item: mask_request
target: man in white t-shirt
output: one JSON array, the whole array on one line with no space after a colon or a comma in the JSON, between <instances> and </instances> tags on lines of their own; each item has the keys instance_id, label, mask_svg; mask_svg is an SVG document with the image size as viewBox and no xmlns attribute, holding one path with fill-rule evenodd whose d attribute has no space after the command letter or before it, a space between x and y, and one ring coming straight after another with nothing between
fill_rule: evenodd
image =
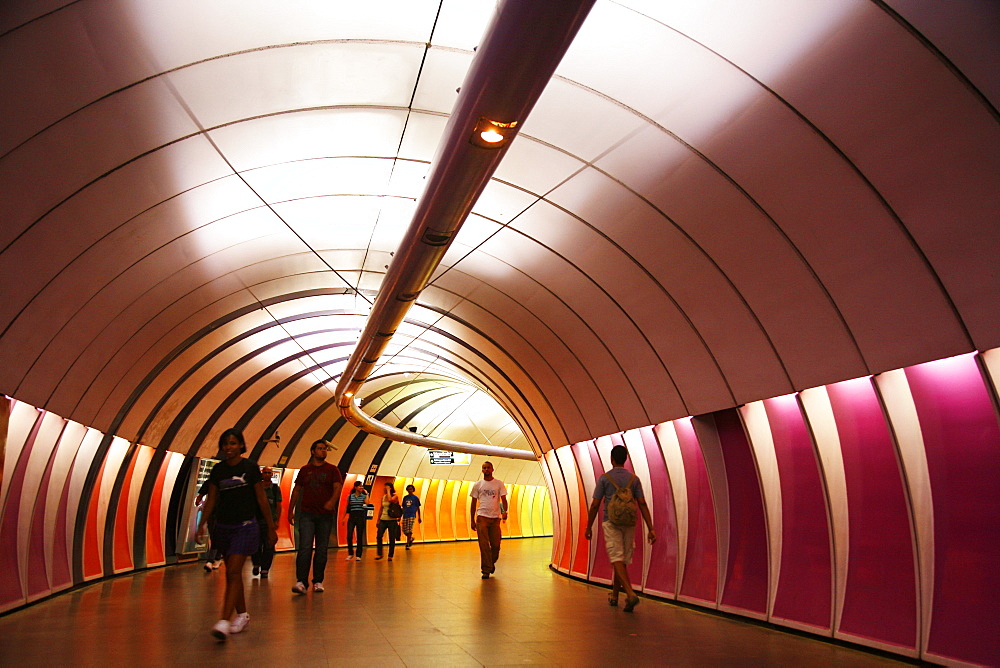
<instances>
[{"instance_id":1,"label":"man in white t-shirt","mask_svg":"<svg viewBox=\"0 0 1000 668\"><path fill-rule=\"evenodd\" d=\"M501 538L500 520L506 521L508 508L505 485L502 481L493 477L493 464L487 460L482 466L483 479L474 484L470 494L471 498L470 516L472 529L477 532L481 556L482 579L489 579L490 575L495 572L495 563L499 558Z\"/></svg>"}]
</instances>

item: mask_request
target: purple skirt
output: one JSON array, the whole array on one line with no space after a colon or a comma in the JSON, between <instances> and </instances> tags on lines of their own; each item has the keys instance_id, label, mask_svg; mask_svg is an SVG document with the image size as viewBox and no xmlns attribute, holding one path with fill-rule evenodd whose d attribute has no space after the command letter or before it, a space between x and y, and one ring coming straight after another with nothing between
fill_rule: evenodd
<instances>
[{"instance_id":1,"label":"purple skirt","mask_svg":"<svg viewBox=\"0 0 1000 668\"><path fill-rule=\"evenodd\" d=\"M211 532L212 547L216 549L221 556L236 555L252 555L258 551L260 543L260 528L255 518L237 525L229 525L216 523Z\"/></svg>"}]
</instances>

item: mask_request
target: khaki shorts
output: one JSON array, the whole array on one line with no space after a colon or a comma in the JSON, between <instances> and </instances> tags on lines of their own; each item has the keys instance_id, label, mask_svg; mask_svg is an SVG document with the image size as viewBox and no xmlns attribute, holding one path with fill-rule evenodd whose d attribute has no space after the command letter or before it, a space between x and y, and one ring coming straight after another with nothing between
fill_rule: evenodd
<instances>
[{"instance_id":1,"label":"khaki shorts","mask_svg":"<svg viewBox=\"0 0 1000 668\"><path fill-rule=\"evenodd\" d=\"M631 563L634 550L634 543L635 527L621 527L606 519L602 524L606 549L610 562L623 562L627 565Z\"/></svg>"}]
</instances>

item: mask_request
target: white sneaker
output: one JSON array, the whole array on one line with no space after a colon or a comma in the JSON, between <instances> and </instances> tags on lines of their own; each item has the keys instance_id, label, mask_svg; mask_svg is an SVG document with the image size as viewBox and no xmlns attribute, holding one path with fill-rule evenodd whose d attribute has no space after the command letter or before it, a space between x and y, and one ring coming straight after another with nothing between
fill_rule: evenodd
<instances>
[{"instance_id":1,"label":"white sneaker","mask_svg":"<svg viewBox=\"0 0 1000 668\"><path fill-rule=\"evenodd\" d=\"M358 556L354 559L357 561L361 561L362 559L362 557L360 556Z\"/></svg>"},{"instance_id":2,"label":"white sneaker","mask_svg":"<svg viewBox=\"0 0 1000 668\"><path fill-rule=\"evenodd\" d=\"M210 632L214 637L221 641L227 640L230 630L230 621L223 619L221 619L213 626Z\"/></svg>"},{"instance_id":3,"label":"white sneaker","mask_svg":"<svg viewBox=\"0 0 1000 668\"><path fill-rule=\"evenodd\" d=\"M242 632L246 627L249 622L250 617L248 612L244 612L236 615L230 623L229 633L234 634Z\"/></svg>"},{"instance_id":4,"label":"white sneaker","mask_svg":"<svg viewBox=\"0 0 1000 668\"><path fill-rule=\"evenodd\" d=\"M354 559L355 558L351 555L349 555L346 557L346 561L350 561Z\"/></svg>"},{"instance_id":5,"label":"white sneaker","mask_svg":"<svg viewBox=\"0 0 1000 668\"><path fill-rule=\"evenodd\" d=\"M316 593L322 593L325 591L324 586L322 582L314 582L313 585L313 591Z\"/></svg>"},{"instance_id":6,"label":"white sneaker","mask_svg":"<svg viewBox=\"0 0 1000 668\"><path fill-rule=\"evenodd\" d=\"M213 569L218 569L222 566L223 562L224 561L220 559L215 561L212 566Z\"/></svg>"},{"instance_id":7,"label":"white sneaker","mask_svg":"<svg viewBox=\"0 0 1000 668\"><path fill-rule=\"evenodd\" d=\"M301 594L305 594L307 591L307 587L304 583L300 582L296 582L292 589L293 593Z\"/></svg>"}]
</instances>

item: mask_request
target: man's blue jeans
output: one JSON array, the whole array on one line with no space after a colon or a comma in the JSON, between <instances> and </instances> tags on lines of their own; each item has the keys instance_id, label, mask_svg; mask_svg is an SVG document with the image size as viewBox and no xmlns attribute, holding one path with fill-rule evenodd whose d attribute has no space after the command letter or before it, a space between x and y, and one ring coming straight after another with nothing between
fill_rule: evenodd
<instances>
[{"instance_id":1,"label":"man's blue jeans","mask_svg":"<svg viewBox=\"0 0 1000 668\"><path fill-rule=\"evenodd\" d=\"M328 557L329 540L334 521L334 514L322 514L300 511L297 516L296 521L298 532L298 537L296 563L296 581L308 584L311 562L314 583L323 581Z\"/></svg>"}]
</instances>

